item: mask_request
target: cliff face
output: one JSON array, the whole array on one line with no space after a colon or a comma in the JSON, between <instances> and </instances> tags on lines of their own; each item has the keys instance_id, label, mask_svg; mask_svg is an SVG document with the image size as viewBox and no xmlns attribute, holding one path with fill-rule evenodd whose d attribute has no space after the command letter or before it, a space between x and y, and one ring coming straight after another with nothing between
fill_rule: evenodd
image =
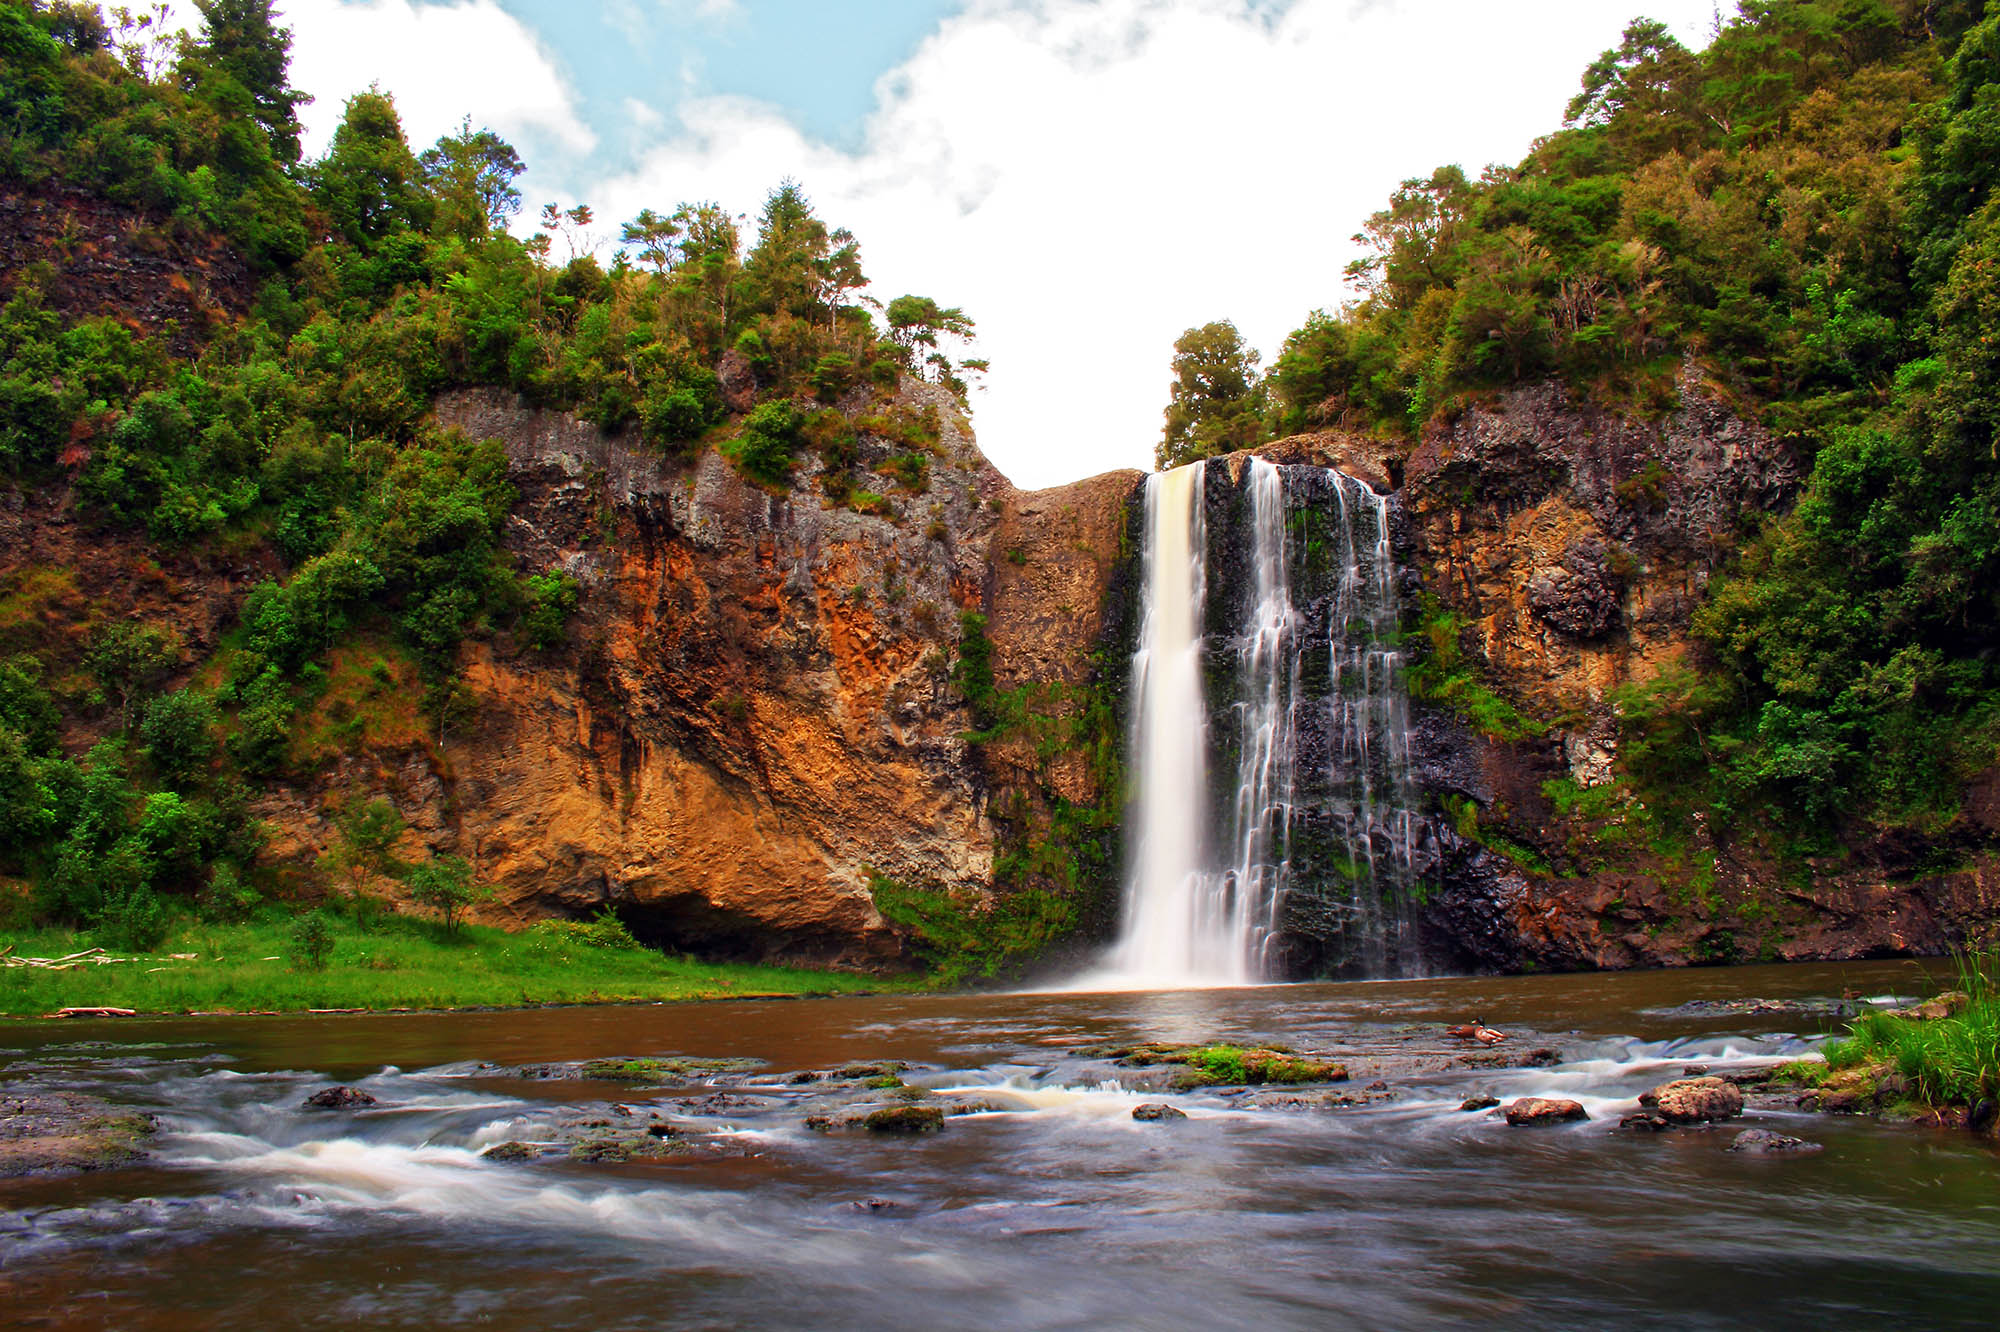
<instances>
[{"instance_id":1,"label":"cliff face","mask_svg":"<svg viewBox=\"0 0 2000 1332\"><path fill-rule=\"evenodd\" d=\"M977 453L944 392L913 386L905 406L936 407L942 427L926 491L891 495L891 516L826 505L815 490L818 462L803 459L786 493L758 489L711 449L689 464L666 463L624 438L490 390L454 393L437 404L439 424L505 443L519 497L506 538L526 569L562 568L583 586L569 647L549 654L517 650L503 639L469 648L463 665L477 711L434 746L344 763L313 787L265 810L285 829L272 854L301 866L331 841L330 808L357 784L386 790L430 847L466 855L499 893L488 914L517 921L614 907L643 939L711 954L872 966L896 963L904 942L873 907L870 873L980 902L994 881L994 799L1034 780L962 739L974 723L949 679L964 610L988 612L996 670L1003 683L1086 680L1129 478L1103 478L1039 495L1018 493ZM1091 799L1088 774L1058 766L1058 783L1077 799Z\"/></svg>"}]
</instances>

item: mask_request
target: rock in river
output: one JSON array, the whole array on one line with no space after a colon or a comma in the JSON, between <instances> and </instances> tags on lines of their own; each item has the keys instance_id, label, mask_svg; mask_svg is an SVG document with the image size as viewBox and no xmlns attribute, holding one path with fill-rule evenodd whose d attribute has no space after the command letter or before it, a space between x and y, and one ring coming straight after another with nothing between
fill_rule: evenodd
<instances>
[{"instance_id":1,"label":"rock in river","mask_svg":"<svg viewBox=\"0 0 2000 1332\"><path fill-rule=\"evenodd\" d=\"M0 1099L0 1178L59 1171L104 1169L144 1159L140 1141L157 1130L157 1123L150 1114L115 1106L90 1096L65 1092L39 1093L11 1093Z\"/></svg>"},{"instance_id":2,"label":"rock in river","mask_svg":"<svg viewBox=\"0 0 2000 1332\"><path fill-rule=\"evenodd\" d=\"M1641 1105L1655 1109L1659 1115L1674 1124L1689 1124L1731 1118L1740 1115L1743 1109L1743 1097L1740 1088L1722 1078L1707 1076L1677 1079L1654 1088L1639 1097Z\"/></svg>"},{"instance_id":3,"label":"rock in river","mask_svg":"<svg viewBox=\"0 0 2000 1332\"><path fill-rule=\"evenodd\" d=\"M1750 1129L1739 1132L1727 1150L1733 1152L1768 1154L1808 1154L1822 1151L1824 1145L1762 1129Z\"/></svg>"},{"instance_id":4,"label":"rock in river","mask_svg":"<svg viewBox=\"0 0 2000 1332\"><path fill-rule=\"evenodd\" d=\"M369 1094L343 1085L321 1090L307 1097L303 1104L303 1108L316 1109L343 1110L369 1107L378 1104L377 1099Z\"/></svg>"},{"instance_id":5,"label":"rock in river","mask_svg":"<svg viewBox=\"0 0 2000 1332\"><path fill-rule=\"evenodd\" d=\"M1589 1117L1584 1107L1574 1100L1527 1097L1518 1099L1505 1107L1506 1121L1511 1126L1533 1126L1585 1120Z\"/></svg>"},{"instance_id":6,"label":"rock in river","mask_svg":"<svg viewBox=\"0 0 2000 1332\"><path fill-rule=\"evenodd\" d=\"M1134 1120L1145 1122L1160 1122L1186 1119L1187 1115L1182 1111L1172 1106L1162 1103L1145 1103L1134 1108L1131 1115Z\"/></svg>"}]
</instances>

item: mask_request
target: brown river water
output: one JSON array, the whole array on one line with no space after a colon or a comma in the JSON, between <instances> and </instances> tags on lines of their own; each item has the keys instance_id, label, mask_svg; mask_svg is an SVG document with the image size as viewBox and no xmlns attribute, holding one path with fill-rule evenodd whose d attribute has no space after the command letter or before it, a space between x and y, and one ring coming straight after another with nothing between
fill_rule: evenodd
<instances>
[{"instance_id":1,"label":"brown river water","mask_svg":"<svg viewBox=\"0 0 2000 1332\"><path fill-rule=\"evenodd\" d=\"M1818 1155L1758 1158L1725 1151L1738 1126L1638 1138L1609 1131L1641 1091L1697 1062L1722 1072L1800 1053L1844 1025L1828 1004L1738 1012L1716 1002L1930 994L1934 981L1908 963L1284 986L1168 993L901 996L495 1012L0 1024L0 1082L84 1090L159 1113L154 1161L125 1171L0 1182L0 1325L51 1328L1106 1328L1331 1327L1992 1328L2000 1324L2000 1152L1965 1134L1754 1108L1742 1122L1823 1142ZM1257 1109L1222 1088L1166 1095L1075 1046L1130 1041L1263 1040L1340 1053L1357 1076L1387 1081L1386 1100L1332 1111ZM998 1104L918 1138L806 1131L799 1071L883 1058L913 1062L908 1081ZM642 1164L502 1163L478 1155L584 1103L618 1103L698 1122L730 1150ZM766 1060L698 1113L689 1101L714 1087L636 1089L589 1081L525 1081L482 1067L653 1053ZM1439 1027L1476 1018L1561 1054L1554 1068L1477 1068L1440 1053ZM1588 1123L1520 1130L1458 1105L1472 1094L1566 1096L1586 1104ZM338 1080L379 1099L360 1113L303 1111L303 1097ZM1132 1120L1141 1101L1171 1101L1190 1118L1160 1125Z\"/></svg>"}]
</instances>

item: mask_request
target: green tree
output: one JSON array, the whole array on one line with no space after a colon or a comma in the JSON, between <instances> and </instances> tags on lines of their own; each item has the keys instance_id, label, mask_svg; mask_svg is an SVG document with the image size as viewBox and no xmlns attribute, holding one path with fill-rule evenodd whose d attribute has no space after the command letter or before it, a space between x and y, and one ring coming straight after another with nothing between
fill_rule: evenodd
<instances>
[{"instance_id":1,"label":"green tree","mask_svg":"<svg viewBox=\"0 0 2000 1332\"><path fill-rule=\"evenodd\" d=\"M1254 446L1264 439L1265 396L1258 373L1259 352L1246 346L1232 322L1218 321L1185 331L1174 345L1173 377L1163 439L1156 451L1156 465L1162 469L1174 468L1203 458Z\"/></svg>"},{"instance_id":2,"label":"green tree","mask_svg":"<svg viewBox=\"0 0 2000 1332\"><path fill-rule=\"evenodd\" d=\"M181 786L197 776L217 753L216 714L209 695L185 688L155 698L147 707L138 734L153 767L168 783Z\"/></svg>"},{"instance_id":3,"label":"green tree","mask_svg":"<svg viewBox=\"0 0 2000 1332\"><path fill-rule=\"evenodd\" d=\"M382 796L364 800L357 797L347 803L335 820L338 841L322 860L325 867L347 877L351 895L359 899L374 879L393 876L403 868L395 855L395 848L406 828L406 822L393 804Z\"/></svg>"},{"instance_id":4,"label":"green tree","mask_svg":"<svg viewBox=\"0 0 2000 1332\"><path fill-rule=\"evenodd\" d=\"M637 247L637 255L640 261L652 267L658 275L664 276L682 260L683 253L678 243L683 228L677 216L664 216L649 207L621 227L621 240L623 244Z\"/></svg>"},{"instance_id":5,"label":"green tree","mask_svg":"<svg viewBox=\"0 0 2000 1332\"><path fill-rule=\"evenodd\" d=\"M131 731L133 704L162 680L175 665L176 655L167 636L155 626L128 620L101 626L92 637L85 654L85 664L96 683L99 696L108 701L116 699L122 733Z\"/></svg>"},{"instance_id":6,"label":"green tree","mask_svg":"<svg viewBox=\"0 0 2000 1332\"><path fill-rule=\"evenodd\" d=\"M424 230L433 206L423 187L423 171L409 149L393 99L377 88L350 96L326 157L311 172L315 193L339 237L357 249L369 252L398 234Z\"/></svg>"},{"instance_id":7,"label":"green tree","mask_svg":"<svg viewBox=\"0 0 2000 1332\"><path fill-rule=\"evenodd\" d=\"M470 864L464 858L453 856L437 856L415 867L408 874L406 885L412 899L419 905L437 912L446 931L456 933L468 908L494 895L492 887L474 883Z\"/></svg>"},{"instance_id":8,"label":"green tree","mask_svg":"<svg viewBox=\"0 0 2000 1332\"><path fill-rule=\"evenodd\" d=\"M435 208L434 227L439 234L475 239L504 229L508 220L520 210L523 196L514 183L526 168L514 147L487 128L474 130L468 116L454 133L442 137L418 158L418 166Z\"/></svg>"},{"instance_id":9,"label":"green tree","mask_svg":"<svg viewBox=\"0 0 2000 1332\"><path fill-rule=\"evenodd\" d=\"M183 70L191 64L207 65L231 78L250 97L256 121L266 130L274 157L284 165L296 164L300 158L299 107L312 101L310 96L288 85L291 31L276 25L272 0L194 0L203 20L203 33L181 58Z\"/></svg>"}]
</instances>

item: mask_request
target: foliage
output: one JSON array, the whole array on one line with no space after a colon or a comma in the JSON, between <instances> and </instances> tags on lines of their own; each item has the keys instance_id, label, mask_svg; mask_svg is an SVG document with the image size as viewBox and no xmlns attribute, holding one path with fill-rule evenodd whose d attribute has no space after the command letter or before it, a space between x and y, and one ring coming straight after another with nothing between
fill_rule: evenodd
<instances>
[{"instance_id":1,"label":"foliage","mask_svg":"<svg viewBox=\"0 0 2000 1332\"><path fill-rule=\"evenodd\" d=\"M471 866L463 857L447 856L434 857L410 869L405 878L405 886L412 900L421 906L436 912L447 933L458 933L464 911L492 895L494 890L490 885L475 884Z\"/></svg>"},{"instance_id":2,"label":"foliage","mask_svg":"<svg viewBox=\"0 0 2000 1332\"><path fill-rule=\"evenodd\" d=\"M1245 345L1233 324L1223 320L1187 330L1174 344L1173 379L1162 442L1156 450L1156 466L1165 469L1255 445L1265 438L1263 418L1266 400L1256 371L1260 354Z\"/></svg>"},{"instance_id":3,"label":"foliage","mask_svg":"<svg viewBox=\"0 0 2000 1332\"><path fill-rule=\"evenodd\" d=\"M1422 616L1418 629L1425 650L1406 671L1406 684L1410 698L1437 704L1459 714L1481 733L1501 741L1517 741L1545 733L1547 726L1524 714L1479 681L1473 660L1463 651L1461 618L1428 596L1422 603Z\"/></svg>"},{"instance_id":4,"label":"foliage","mask_svg":"<svg viewBox=\"0 0 2000 1332\"><path fill-rule=\"evenodd\" d=\"M324 911L314 910L298 917L293 924L290 934L290 957L298 970L320 971L325 969L334 947L333 931Z\"/></svg>"},{"instance_id":5,"label":"foliage","mask_svg":"<svg viewBox=\"0 0 2000 1332\"><path fill-rule=\"evenodd\" d=\"M1862 1064L1889 1063L1907 1080L1914 1098L1934 1106L1967 1105L2000 1095L2000 987L2000 953L1974 950L1958 958L1958 990L1970 1001L1956 1015L1930 1020L1916 1020L1888 1012L1869 1012L1853 1025L1851 1038L1829 1044L1825 1051L1828 1067L1836 1070Z\"/></svg>"},{"instance_id":6,"label":"foliage","mask_svg":"<svg viewBox=\"0 0 2000 1332\"><path fill-rule=\"evenodd\" d=\"M905 886L871 870L868 883L874 904L884 918L910 931L931 971L931 983L949 988L971 979L992 979L1034 957L1075 926L1076 903L1043 890L1025 889L999 895L985 904L965 894Z\"/></svg>"},{"instance_id":7,"label":"foliage","mask_svg":"<svg viewBox=\"0 0 2000 1332\"><path fill-rule=\"evenodd\" d=\"M568 620L578 604L580 585L575 578L560 570L551 570L526 579L526 603L521 622L524 639L534 648L545 650L560 646L568 640Z\"/></svg>"}]
</instances>

